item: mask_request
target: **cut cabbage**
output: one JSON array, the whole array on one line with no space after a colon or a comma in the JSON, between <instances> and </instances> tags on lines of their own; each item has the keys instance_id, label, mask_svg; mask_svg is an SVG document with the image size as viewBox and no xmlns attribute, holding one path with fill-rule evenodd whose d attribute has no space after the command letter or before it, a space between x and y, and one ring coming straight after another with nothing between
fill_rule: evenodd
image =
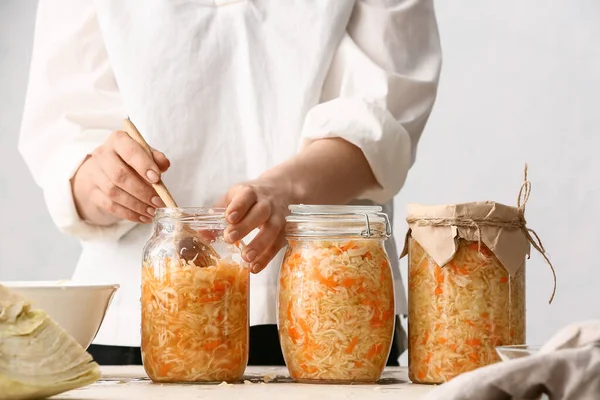
<instances>
[{"instance_id":1,"label":"cut cabbage","mask_svg":"<svg viewBox=\"0 0 600 400\"><path fill-rule=\"evenodd\" d=\"M0 399L7 400L41 399L94 383L101 377L99 367L77 341L68 334L41 310L33 310L28 300L0 285Z\"/></svg>"},{"instance_id":2,"label":"cut cabbage","mask_svg":"<svg viewBox=\"0 0 600 400\"><path fill-rule=\"evenodd\" d=\"M213 266L204 268L176 259L165 258L152 265L144 264L142 279L142 353L144 368L154 382L234 382L241 379L246 367L248 356L249 326L248 315L249 270L229 259L221 259Z\"/></svg>"},{"instance_id":3,"label":"cut cabbage","mask_svg":"<svg viewBox=\"0 0 600 400\"><path fill-rule=\"evenodd\" d=\"M279 334L286 364L292 378L299 381L375 382L381 375L386 364L392 342L395 319L393 280L389 261L382 242L377 240L363 240L336 242L304 240L290 242L281 268L278 310Z\"/></svg>"},{"instance_id":4,"label":"cut cabbage","mask_svg":"<svg viewBox=\"0 0 600 400\"><path fill-rule=\"evenodd\" d=\"M456 254L450 262L441 269L415 240L411 238L409 244L409 267L408 271L409 301L409 378L416 383L443 383L465 372L499 361L495 346L521 344L525 343L525 271L524 266L512 277L484 244L460 240Z\"/></svg>"}]
</instances>

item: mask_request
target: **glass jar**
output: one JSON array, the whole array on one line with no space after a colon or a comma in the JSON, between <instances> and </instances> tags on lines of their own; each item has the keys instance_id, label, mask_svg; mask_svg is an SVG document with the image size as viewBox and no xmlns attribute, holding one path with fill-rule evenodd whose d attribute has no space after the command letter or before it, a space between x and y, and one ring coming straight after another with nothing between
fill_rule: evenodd
<instances>
[{"instance_id":1,"label":"glass jar","mask_svg":"<svg viewBox=\"0 0 600 400\"><path fill-rule=\"evenodd\" d=\"M323 383L374 382L379 379L386 365L393 338L395 319L394 283L389 259L383 243L391 235L389 220L379 207L345 206L290 206L291 213L287 219L287 235L288 245L280 270L278 297L278 326L281 345L286 364L292 378L298 382Z\"/></svg>"},{"instance_id":2,"label":"glass jar","mask_svg":"<svg viewBox=\"0 0 600 400\"><path fill-rule=\"evenodd\" d=\"M408 297L409 307L408 326L409 378L414 383L439 384L447 381L462 373L500 361L495 346L524 344L526 331L525 322L525 260L515 274L511 275L484 243L459 238L456 252L449 262L442 267L437 264L417 241L410 237L408 241Z\"/></svg>"},{"instance_id":3,"label":"glass jar","mask_svg":"<svg viewBox=\"0 0 600 400\"><path fill-rule=\"evenodd\" d=\"M234 382L242 378L248 359L249 331L249 270L242 260L239 244L233 245L223 242L223 232L227 225L224 216L224 209L181 208L157 210L154 219L153 234L144 249L143 257L141 299L142 313L142 339L141 348L144 368L151 379L156 382ZM190 235L210 246L217 253L218 257L201 254L195 259L184 258L179 244L183 233L189 237ZM195 265L194 259L213 260ZM203 245L196 249L207 250Z\"/></svg>"}]
</instances>

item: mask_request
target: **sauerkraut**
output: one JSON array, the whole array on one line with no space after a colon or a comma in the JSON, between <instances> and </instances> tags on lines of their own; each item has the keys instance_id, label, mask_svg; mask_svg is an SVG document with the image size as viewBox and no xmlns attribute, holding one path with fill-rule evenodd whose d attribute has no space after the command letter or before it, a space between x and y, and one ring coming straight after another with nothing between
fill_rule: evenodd
<instances>
[{"instance_id":1,"label":"sauerkraut","mask_svg":"<svg viewBox=\"0 0 600 400\"><path fill-rule=\"evenodd\" d=\"M248 314L249 270L228 259L221 259L215 265L204 268L177 259L163 258L155 265L144 264L142 280L142 354L144 367L150 378L156 382L232 382L241 379L247 364L249 339Z\"/></svg>"},{"instance_id":2,"label":"sauerkraut","mask_svg":"<svg viewBox=\"0 0 600 400\"><path fill-rule=\"evenodd\" d=\"M515 275L511 277L503 266L484 244L460 240L456 254L450 262L442 268L435 263L412 237L409 243L408 295L409 303L409 378L416 383L443 383L462 373L499 361L495 346L521 344L525 342L525 276L524 267Z\"/></svg>"},{"instance_id":3,"label":"sauerkraut","mask_svg":"<svg viewBox=\"0 0 600 400\"><path fill-rule=\"evenodd\" d=\"M393 279L388 257L380 240L364 240L333 242L310 240L290 241L281 269L278 308L279 333L283 354L291 377L298 381L375 382L381 375L387 361L392 340L395 320Z\"/></svg>"}]
</instances>

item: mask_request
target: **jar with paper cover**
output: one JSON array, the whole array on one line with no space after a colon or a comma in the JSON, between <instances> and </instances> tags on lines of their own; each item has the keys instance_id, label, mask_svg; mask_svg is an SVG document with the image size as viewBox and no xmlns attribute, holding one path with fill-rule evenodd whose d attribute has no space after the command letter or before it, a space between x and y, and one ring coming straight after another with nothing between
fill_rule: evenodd
<instances>
[{"instance_id":1,"label":"jar with paper cover","mask_svg":"<svg viewBox=\"0 0 600 400\"><path fill-rule=\"evenodd\" d=\"M407 220L409 227L402 256L408 254L408 300L409 304L408 333L409 378L416 383L440 384L460 374L499 361L496 346L524 344L526 335L526 309L525 264L532 244L552 267L536 234L525 225L524 209L530 190L530 184L525 173L525 182L520 193L517 208L493 202L478 202L450 205L430 206L415 204L409 204Z\"/></svg>"}]
</instances>

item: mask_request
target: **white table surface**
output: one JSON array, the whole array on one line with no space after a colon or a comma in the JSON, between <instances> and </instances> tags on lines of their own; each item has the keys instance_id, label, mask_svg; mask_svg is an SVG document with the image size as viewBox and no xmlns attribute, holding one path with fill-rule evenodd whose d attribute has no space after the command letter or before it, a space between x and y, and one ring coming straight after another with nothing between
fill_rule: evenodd
<instances>
[{"instance_id":1,"label":"white table surface","mask_svg":"<svg viewBox=\"0 0 600 400\"><path fill-rule=\"evenodd\" d=\"M356 399L379 399L412 400L419 399L426 393L434 388L434 386L412 384L408 381L407 368L395 367L387 368L378 384L372 385L341 385L299 384L291 381L285 367L247 367L244 383L229 385L208 385L192 384L188 385L172 384L155 384L149 380L142 367L138 366L101 366L103 378L94 384L53 397L52 400L130 400L141 399L156 400L227 399L254 400L283 399L287 400L304 399L318 400L339 399L349 400ZM266 375L276 377L274 382L264 383L262 378Z\"/></svg>"}]
</instances>

